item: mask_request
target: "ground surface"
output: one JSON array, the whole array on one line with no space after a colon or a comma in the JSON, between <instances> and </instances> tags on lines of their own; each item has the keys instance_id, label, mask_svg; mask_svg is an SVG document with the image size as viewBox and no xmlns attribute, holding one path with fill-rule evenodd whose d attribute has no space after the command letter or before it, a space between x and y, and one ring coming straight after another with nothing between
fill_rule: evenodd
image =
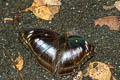
<instances>
[{"instance_id":1,"label":"ground surface","mask_svg":"<svg viewBox=\"0 0 120 80\"><path fill-rule=\"evenodd\" d=\"M81 70L84 70L87 65L92 61L97 61L106 62L114 65L115 67L112 71L113 75L115 76L117 80L120 80L120 32L118 31L110 31L109 28L105 27L99 28L101 27L94 27L94 21L98 18L108 16L120 16L120 12L116 9L114 9L106 11L101 7L104 5L111 5L113 4L115 0L62 0L62 5L59 13L54 17L52 21L46 21L38 19L30 12L19 14L21 17L19 21L15 21L13 26L13 24L9 20L9 22L4 21L5 16L6 17L12 17L15 15L10 12L17 10L24 9L30 6L31 5L33 0L0 0L0 80L13 80L16 74L17 74L15 68L14 70L9 59L5 54L3 50L2 51L2 46L5 45L6 47L10 52L13 57L16 57L18 52L21 52L25 62L24 65L22 72L23 75L25 80L72 80L72 76L58 77L54 75L49 74L42 69L39 65L35 58L31 56L31 52L24 47L20 42L18 38L18 32L23 29L25 28L36 27L42 28L51 29L60 33L63 33L61 29L64 29L73 34L75 34L79 35L83 37L96 46L95 50L95 54L94 57L87 62L82 66L81 65ZM91 79L85 78L83 79L85 80L89 80ZM16 78L16 80L21 80L18 78Z\"/></svg>"}]
</instances>

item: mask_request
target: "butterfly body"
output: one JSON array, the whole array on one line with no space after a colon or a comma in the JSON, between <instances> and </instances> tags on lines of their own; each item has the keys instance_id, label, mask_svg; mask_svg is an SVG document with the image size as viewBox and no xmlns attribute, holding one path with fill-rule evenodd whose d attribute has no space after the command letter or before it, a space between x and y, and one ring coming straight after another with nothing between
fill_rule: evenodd
<instances>
[{"instance_id":1,"label":"butterfly body","mask_svg":"<svg viewBox=\"0 0 120 80\"><path fill-rule=\"evenodd\" d=\"M88 59L92 56L93 56L94 47L92 46L85 40L81 37L77 36L69 36L67 37L63 35L64 36L60 36L58 33L51 31L43 29L28 29L30 30L26 30L20 33L20 37L21 41L31 49L33 54L35 55L41 66L43 68L50 73L57 74L59 76L67 75L68 74L73 73L76 68L78 67Z\"/></svg>"}]
</instances>

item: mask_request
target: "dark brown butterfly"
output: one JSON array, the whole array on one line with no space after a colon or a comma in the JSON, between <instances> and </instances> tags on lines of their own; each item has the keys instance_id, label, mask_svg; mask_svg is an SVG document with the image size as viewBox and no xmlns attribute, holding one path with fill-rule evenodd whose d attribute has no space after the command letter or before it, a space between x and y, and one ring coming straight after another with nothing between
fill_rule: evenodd
<instances>
[{"instance_id":1,"label":"dark brown butterfly","mask_svg":"<svg viewBox=\"0 0 120 80\"><path fill-rule=\"evenodd\" d=\"M43 29L28 29L30 30L25 30L20 33L20 40L31 49L33 54L35 55L41 66L43 68L50 73L53 73L59 75L57 76L61 76L69 74L74 72L74 70L91 57L93 56L94 48L94 47L89 44L86 40L79 36L68 36L62 35L62 36L55 32L49 30Z\"/></svg>"}]
</instances>

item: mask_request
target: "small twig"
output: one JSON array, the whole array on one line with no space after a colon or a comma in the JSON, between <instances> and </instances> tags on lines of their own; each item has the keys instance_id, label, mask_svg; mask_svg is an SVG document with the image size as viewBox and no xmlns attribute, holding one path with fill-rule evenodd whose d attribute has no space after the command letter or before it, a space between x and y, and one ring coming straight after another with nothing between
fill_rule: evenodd
<instances>
[{"instance_id":1,"label":"small twig","mask_svg":"<svg viewBox=\"0 0 120 80\"><path fill-rule=\"evenodd\" d=\"M114 5L110 6L103 5L103 8L106 10L110 10L116 7Z\"/></svg>"},{"instance_id":2,"label":"small twig","mask_svg":"<svg viewBox=\"0 0 120 80\"><path fill-rule=\"evenodd\" d=\"M17 71L18 72L18 76L22 79L20 80L24 80L24 79L21 72L20 71L16 66L16 65L12 57L9 52L6 48L7 47L3 46L3 49L12 63Z\"/></svg>"},{"instance_id":3,"label":"small twig","mask_svg":"<svg viewBox=\"0 0 120 80\"><path fill-rule=\"evenodd\" d=\"M11 12L14 14L18 13L22 13L30 11L30 8L25 8L27 9L15 11Z\"/></svg>"}]
</instances>

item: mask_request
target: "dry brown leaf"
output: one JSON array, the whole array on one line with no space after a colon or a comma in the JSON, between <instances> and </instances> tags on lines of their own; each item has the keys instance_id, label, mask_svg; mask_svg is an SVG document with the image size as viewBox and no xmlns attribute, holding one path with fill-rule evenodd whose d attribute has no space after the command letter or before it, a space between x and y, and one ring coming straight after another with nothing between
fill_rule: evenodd
<instances>
[{"instance_id":1,"label":"dry brown leaf","mask_svg":"<svg viewBox=\"0 0 120 80\"><path fill-rule=\"evenodd\" d=\"M42 6L38 7L33 9L33 7L31 10L36 17L37 15L37 18L40 18L44 20L50 20L54 17L53 16L48 7L44 6Z\"/></svg>"},{"instance_id":2,"label":"dry brown leaf","mask_svg":"<svg viewBox=\"0 0 120 80\"><path fill-rule=\"evenodd\" d=\"M34 15L38 18L45 20L52 20L52 19L57 12L58 14L60 7L61 3L60 0L34 0L33 4L28 8L27 8L24 10L17 11L20 13L23 12L32 11Z\"/></svg>"},{"instance_id":3,"label":"dry brown leaf","mask_svg":"<svg viewBox=\"0 0 120 80\"><path fill-rule=\"evenodd\" d=\"M18 70L22 70L24 62L23 58L19 52L19 56L14 60L15 62L16 64L17 62L16 66Z\"/></svg>"},{"instance_id":4,"label":"dry brown leaf","mask_svg":"<svg viewBox=\"0 0 120 80\"><path fill-rule=\"evenodd\" d=\"M21 71L17 69L19 68L17 68L14 60L7 49L6 48L4 45L3 47L2 47L8 57L14 66L15 70L16 69L18 73L18 76L22 79L20 80L24 80L24 78L21 72L19 72ZM20 51L19 54L20 56Z\"/></svg>"},{"instance_id":5,"label":"dry brown leaf","mask_svg":"<svg viewBox=\"0 0 120 80\"><path fill-rule=\"evenodd\" d=\"M77 76L74 77L73 80L82 80L83 76L83 75L82 71L79 71L77 75Z\"/></svg>"},{"instance_id":6,"label":"dry brown leaf","mask_svg":"<svg viewBox=\"0 0 120 80\"><path fill-rule=\"evenodd\" d=\"M120 1L115 1L114 5L108 6L104 5L103 7L105 10L109 10L115 8L117 8L120 12Z\"/></svg>"},{"instance_id":7,"label":"dry brown leaf","mask_svg":"<svg viewBox=\"0 0 120 80\"><path fill-rule=\"evenodd\" d=\"M86 76L90 76L93 80L111 80L112 74L110 70L110 69L109 65L106 64L101 62L91 62L88 67L87 70Z\"/></svg>"},{"instance_id":8,"label":"dry brown leaf","mask_svg":"<svg viewBox=\"0 0 120 80\"><path fill-rule=\"evenodd\" d=\"M59 3L62 3L58 0L35 0L32 5L29 9L29 10L33 12L34 15L38 18L40 18L44 20L51 20L54 16L55 14L59 12L59 9L61 4ZM43 6L46 5L48 6Z\"/></svg>"},{"instance_id":9,"label":"dry brown leaf","mask_svg":"<svg viewBox=\"0 0 120 80\"><path fill-rule=\"evenodd\" d=\"M109 16L101 18L100 18L96 20L94 24L96 25L94 26L99 25L102 27L103 25L107 25L110 29L111 30L119 30L120 26L120 22L118 18L120 17L118 16Z\"/></svg>"},{"instance_id":10,"label":"dry brown leaf","mask_svg":"<svg viewBox=\"0 0 120 80\"><path fill-rule=\"evenodd\" d=\"M120 1L116 1L114 4L114 5L120 12Z\"/></svg>"}]
</instances>

